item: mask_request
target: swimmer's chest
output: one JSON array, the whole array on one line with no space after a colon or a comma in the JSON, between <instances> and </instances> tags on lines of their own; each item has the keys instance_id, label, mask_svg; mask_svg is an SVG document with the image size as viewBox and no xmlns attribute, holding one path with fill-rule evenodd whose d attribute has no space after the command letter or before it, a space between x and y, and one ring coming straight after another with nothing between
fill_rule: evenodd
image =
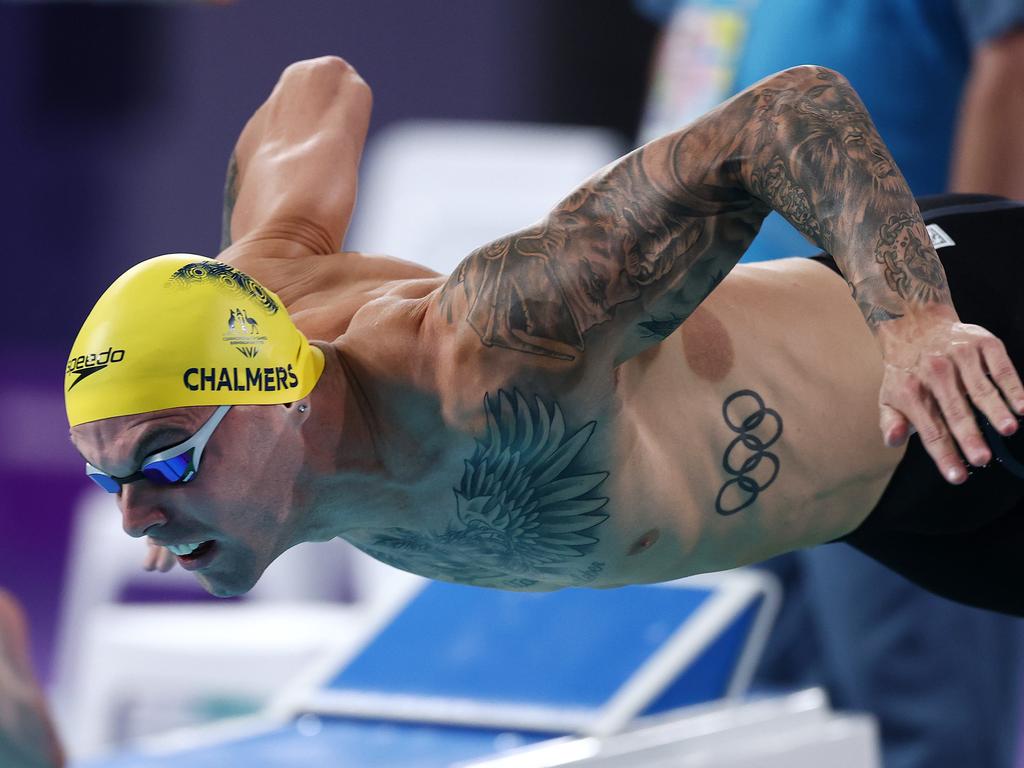
<instances>
[{"instance_id":1,"label":"swimmer's chest","mask_svg":"<svg viewBox=\"0 0 1024 768\"><path fill-rule=\"evenodd\" d=\"M638 508L616 497L614 482L606 482L608 474L591 472L583 476L569 475L545 484L540 492L522 493L522 488L498 488L477 476L441 495L428 513L409 516L418 523L362 530L345 536L353 545L381 562L428 578L486 587L520 590L547 590L568 587L602 587L629 583L665 580L676 575L657 568L661 550L680 551L670 525L656 525L637 514Z\"/></svg>"},{"instance_id":2,"label":"swimmer's chest","mask_svg":"<svg viewBox=\"0 0 1024 768\"><path fill-rule=\"evenodd\" d=\"M542 563L535 562L505 533L463 530L423 531L396 528L378 533L366 540L349 539L358 549L386 564L428 578L483 587L518 590L548 590L571 586L596 585L606 569L606 564L592 556L558 557Z\"/></svg>"},{"instance_id":3,"label":"swimmer's chest","mask_svg":"<svg viewBox=\"0 0 1024 768\"><path fill-rule=\"evenodd\" d=\"M431 578L503 589L543 589L663 580L716 566L704 552L736 551L724 542L748 538L746 531L775 497L804 496L808 463L797 458L821 451L809 450L811 430L825 407L808 408L806 366L793 367L796 355L789 348L807 351L807 338L796 344L792 320L780 316L781 304L760 291L748 295L724 287L660 346L622 366L618 386L626 407L613 418L583 412L567 401L557 419L565 429L554 448L579 444L579 455L516 475L526 458L489 432L474 436L482 446L480 455L460 454L423 495L409 493L430 509L388 519L398 523L347 536L354 545L382 562ZM507 393L507 401L488 391L494 423L529 422L533 436L555 416L557 404ZM807 336L822 336L820 315L817 329ZM728 461L741 477L722 468ZM751 451L761 457L752 467Z\"/></svg>"}]
</instances>

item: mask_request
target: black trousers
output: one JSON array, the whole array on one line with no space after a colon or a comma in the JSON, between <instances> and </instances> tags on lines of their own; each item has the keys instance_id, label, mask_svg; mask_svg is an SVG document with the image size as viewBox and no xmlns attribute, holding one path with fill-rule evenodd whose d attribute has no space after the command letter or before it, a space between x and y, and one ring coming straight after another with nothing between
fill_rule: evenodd
<instances>
[{"instance_id":1,"label":"black trousers","mask_svg":"<svg viewBox=\"0 0 1024 768\"><path fill-rule=\"evenodd\" d=\"M841 539L930 591L967 604L1024 617L1024 423L1011 437L1003 438L994 432L980 413L975 412L996 458L986 468L975 468L966 483L959 486L950 485L942 477L916 434L909 439L906 453L876 507L860 527ZM947 274L953 301L962 321L983 326L1002 340L1019 372L1024 373L1024 204L990 196L945 195L918 199L925 221L940 227L938 254ZM832 257L820 253L815 259L839 272Z\"/></svg>"}]
</instances>

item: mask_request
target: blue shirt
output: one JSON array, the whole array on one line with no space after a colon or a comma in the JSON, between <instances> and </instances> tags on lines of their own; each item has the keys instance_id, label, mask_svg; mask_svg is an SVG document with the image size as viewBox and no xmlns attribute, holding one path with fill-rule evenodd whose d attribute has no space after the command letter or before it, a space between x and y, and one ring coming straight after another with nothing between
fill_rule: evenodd
<instances>
[{"instance_id":1,"label":"blue shirt","mask_svg":"<svg viewBox=\"0 0 1024 768\"><path fill-rule=\"evenodd\" d=\"M746 35L734 58L732 83L723 99L780 70L800 64L819 64L843 73L859 94L915 195L946 192L957 112L974 48L1024 22L1024 0L760 0L683 0L638 0L637 6L646 13L665 19L686 7L726 8L745 17ZM777 214L771 214L743 260L752 261L813 253L818 250Z\"/></svg>"}]
</instances>

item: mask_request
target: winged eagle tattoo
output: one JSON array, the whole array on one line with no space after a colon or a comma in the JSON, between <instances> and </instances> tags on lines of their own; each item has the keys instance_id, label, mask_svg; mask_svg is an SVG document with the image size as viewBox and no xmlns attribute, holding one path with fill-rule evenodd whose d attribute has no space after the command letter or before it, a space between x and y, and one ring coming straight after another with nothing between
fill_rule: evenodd
<instances>
[{"instance_id":1,"label":"winged eagle tattoo","mask_svg":"<svg viewBox=\"0 0 1024 768\"><path fill-rule=\"evenodd\" d=\"M591 495L608 476L607 472L576 473L577 458L595 430L595 420L571 433L557 402L549 405L537 396L531 405L521 393L499 390L497 397L484 396L487 431L465 463L463 475L454 492L456 512L444 532L426 532L397 528L376 537L367 553L405 569L459 581L494 586L530 586L538 576L557 576L560 581L574 578L573 561L590 553L599 540L596 530L609 516L602 511L609 499Z\"/></svg>"}]
</instances>

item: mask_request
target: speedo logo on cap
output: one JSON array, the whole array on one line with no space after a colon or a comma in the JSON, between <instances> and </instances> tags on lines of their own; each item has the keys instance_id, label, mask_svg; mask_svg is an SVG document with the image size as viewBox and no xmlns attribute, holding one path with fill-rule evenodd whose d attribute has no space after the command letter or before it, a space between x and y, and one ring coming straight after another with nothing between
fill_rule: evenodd
<instances>
[{"instance_id":1,"label":"speedo logo on cap","mask_svg":"<svg viewBox=\"0 0 1024 768\"><path fill-rule=\"evenodd\" d=\"M111 347L105 351L78 356L69 360L66 369L67 375L77 374L75 378L67 388L69 391L85 378L123 360L125 356L125 350L121 349L115 350Z\"/></svg>"}]
</instances>

